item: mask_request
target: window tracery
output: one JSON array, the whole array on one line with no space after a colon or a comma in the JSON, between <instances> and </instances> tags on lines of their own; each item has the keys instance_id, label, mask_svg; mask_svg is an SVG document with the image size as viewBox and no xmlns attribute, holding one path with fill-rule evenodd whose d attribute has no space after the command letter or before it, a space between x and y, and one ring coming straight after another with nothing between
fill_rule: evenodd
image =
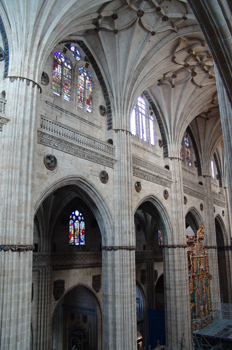
<instances>
[{"instance_id":1,"label":"window tracery","mask_svg":"<svg viewBox=\"0 0 232 350\"><path fill-rule=\"evenodd\" d=\"M55 51L54 53L53 74L52 83L52 87L53 93L59 96L63 95L62 96L65 101L70 101L71 97L71 80L72 70L71 63L68 57L67 57L62 53L59 51Z\"/></svg>"},{"instance_id":2,"label":"window tracery","mask_svg":"<svg viewBox=\"0 0 232 350\"><path fill-rule=\"evenodd\" d=\"M150 143L151 145L155 145L155 132L154 121L153 112L148 108L144 99L142 96L138 96L136 104L131 113L130 124L130 128L131 134L135 136L138 135L140 139Z\"/></svg>"},{"instance_id":3,"label":"window tracery","mask_svg":"<svg viewBox=\"0 0 232 350\"><path fill-rule=\"evenodd\" d=\"M87 71L84 67L79 67L78 70L78 77L77 96L77 103L78 107L86 109L87 112L92 112L92 86L93 88L91 72Z\"/></svg>"},{"instance_id":4,"label":"window tracery","mask_svg":"<svg viewBox=\"0 0 232 350\"><path fill-rule=\"evenodd\" d=\"M84 217L81 212L77 211L79 210L74 210L71 214L69 220L69 245L73 245L77 246L81 245L85 245L85 224Z\"/></svg>"}]
</instances>

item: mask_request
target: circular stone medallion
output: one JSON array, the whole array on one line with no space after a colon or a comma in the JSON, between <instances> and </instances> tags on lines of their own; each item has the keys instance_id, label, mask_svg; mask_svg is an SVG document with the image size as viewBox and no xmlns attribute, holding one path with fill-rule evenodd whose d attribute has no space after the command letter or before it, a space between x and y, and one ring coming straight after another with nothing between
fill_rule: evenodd
<instances>
[{"instance_id":1,"label":"circular stone medallion","mask_svg":"<svg viewBox=\"0 0 232 350\"><path fill-rule=\"evenodd\" d=\"M101 171L99 175L99 177L102 183L106 184L108 182L109 176L107 172L105 171Z\"/></svg>"},{"instance_id":2,"label":"circular stone medallion","mask_svg":"<svg viewBox=\"0 0 232 350\"><path fill-rule=\"evenodd\" d=\"M55 156L50 154L48 154L44 156L44 164L47 169L52 171L53 169L54 171L57 166L57 160Z\"/></svg>"}]
</instances>

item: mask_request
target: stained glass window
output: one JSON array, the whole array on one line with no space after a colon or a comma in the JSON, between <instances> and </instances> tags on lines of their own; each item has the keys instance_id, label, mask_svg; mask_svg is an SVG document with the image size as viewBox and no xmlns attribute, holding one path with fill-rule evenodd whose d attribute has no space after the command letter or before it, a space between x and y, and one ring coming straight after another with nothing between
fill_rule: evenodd
<instances>
[{"instance_id":1,"label":"stained glass window","mask_svg":"<svg viewBox=\"0 0 232 350\"><path fill-rule=\"evenodd\" d=\"M141 95L137 98L137 102L131 113L130 126L130 128L131 134L135 136L138 135L140 139L150 143L151 145L155 145L155 132L154 119L152 111L149 112L144 99Z\"/></svg>"},{"instance_id":2,"label":"stained glass window","mask_svg":"<svg viewBox=\"0 0 232 350\"><path fill-rule=\"evenodd\" d=\"M140 138L144 140L145 141L147 141L147 136L146 119L146 105L144 99L142 97L138 97L137 103L138 103L139 116L140 132Z\"/></svg>"},{"instance_id":3,"label":"stained glass window","mask_svg":"<svg viewBox=\"0 0 232 350\"><path fill-rule=\"evenodd\" d=\"M189 138L186 134L183 139L180 148L180 154L181 160L185 162L187 165L192 166L192 156L190 142Z\"/></svg>"},{"instance_id":4,"label":"stained glass window","mask_svg":"<svg viewBox=\"0 0 232 350\"><path fill-rule=\"evenodd\" d=\"M70 45L70 46L69 48L72 54L78 62L79 61L81 60L81 55L79 49L74 45Z\"/></svg>"},{"instance_id":5,"label":"stained glass window","mask_svg":"<svg viewBox=\"0 0 232 350\"><path fill-rule=\"evenodd\" d=\"M88 71L83 67L79 67L78 70L78 78L77 97L77 106L85 109L87 110L85 111L92 112L92 86L93 88L91 73Z\"/></svg>"},{"instance_id":6,"label":"stained glass window","mask_svg":"<svg viewBox=\"0 0 232 350\"><path fill-rule=\"evenodd\" d=\"M162 235L160 230L158 230L158 244L159 246L163 246L163 242Z\"/></svg>"},{"instance_id":7,"label":"stained glass window","mask_svg":"<svg viewBox=\"0 0 232 350\"><path fill-rule=\"evenodd\" d=\"M62 95L65 100L70 101L71 97L71 71L72 69L70 60L62 53L58 51L57 51L55 52L54 53L53 74L52 83L52 87L53 93L59 96L61 96Z\"/></svg>"},{"instance_id":8,"label":"stained glass window","mask_svg":"<svg viewBox=\"0 0 232 350\"><path fill-rule=\"evenodd\" d=\"M72 212L69 219L69 245L73 245L77 246L81 245L85 245L85 223L83 215L77 210L76 210Z\"/></svg>"}]
</instances>

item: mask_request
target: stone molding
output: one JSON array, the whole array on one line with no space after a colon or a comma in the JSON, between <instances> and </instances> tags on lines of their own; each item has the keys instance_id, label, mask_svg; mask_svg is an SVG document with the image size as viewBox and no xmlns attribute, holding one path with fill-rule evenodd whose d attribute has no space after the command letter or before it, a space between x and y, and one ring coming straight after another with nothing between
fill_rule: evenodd
<instances>
[{"instance_id":1,"label":"stone molding","mask_svg":"<svg viewBox=\"0 0 232 350\"><path fill-rule=\"evenodd\" d=\"M227 251L232 250L232 246L230 245L227 245L223 246L219 246L216 248L220 251Z\"/></svg>"},{"instance_id":2,"label":"stone molding","mask_svg":"<svg viewBox=\"0 0 232 350\"><path fill-rule=\"evenodd\" d=\"M99 153L95 147L96 151L93 151L93 149L88 149L84 147L78 146L80 145L65 140L60 137L55 136L44 132L39 130L37 132L37 138L38 136L37 142L42 145L50 147L77 157L82 158L89 161L103 165L108 167L113 168L116 161L116 159L112 157L105 155ZM94 145L93 143L93 147L94 149Z\"/></svg>"},{"instance_id":3,"label":"stone molding","mask_svg":"<svg viewBox=\"0 0 232 350\"><path fill-rule=\"evenodd\" d=\"M136 247L134 246L102 246L102 250L110 251L125 250L131 251L136 250Z\"/></svg>"},{"instance_id":4,"label":"stone molding","mask_svg":"<svg viewBox=\"0 0 232 350\"><path fill-rule=\"evenodd\" d=\"M4 117L1 117L0 115L0 131L2 132L3 125L7 124L10 120Z\"/></svg>"},{"instance_id":5,"label":"stone molding","mask_svg":"<svg viewBox=\"0 0 232 350\"><path fill-rule=\"evenodd\" d=\"M133 166L141 167L148 170L152 171L152 172L160 175L172 181L171 173L170 170L168 170L159 166L153 164L153 163L146 161L145 160L134 155L132 155L132 162Z\"/></svg>"},{"instance_id":6,"label":"stone molding","mask_svg":"<svg viewBox=\"0 0 232 350\"><path fill-rule=\"evenodd\" d=\"M162 176L151 173L134 166L133 167L133 176L143 179L147 181L155 183L166 187L171 188L172 180L163 178Z\"/></svg>"},{"instance_id":7,"label":"stone molding","mask_svg":"<svg viewBox=\"0 0 232 350\"><path fill-rule=\"evenodd\" d=\"M185 244L180 244L172 245L164 244L164 245L160 247L165 248L174 248L172 249L179 248L185 248L189 247Z\"/></svg>"},{"instance_id":8,"label":"stone molding","mask_svg":"<svg viewBox=\"0 0 232 350\"><path fill-rule=\"evenodd\" d=\"M53 109L70 117L77 119L83 123L84 123L97 129L101 129L101 127L79 116L78 115L68 111L63 108L48 101L45 101L45 105Z\"/></svg>"},{"instance_id":9,"label":"stone molding","mask_svg":"<svg viewBox=\"0 0 232 350\"><path fill-rule=\"evenodd\" d=\"M67 126L63 124L41 115L40 122L40 128L52 134L58 135L70 141L74 141L74 142L86 147L99 151L111 156L115 156L115 147L108 143L95 138L83 133L81 133L77 130L73 128Z\"/></svg>"},{"instance_id":10,"label":"stone molding","mask_svg":"<svg viewBox=\"0 0 232 350\"><path fill-rule=\"evenodd\" d=\"M0 98L0 131L2 131L3 125L4 125L10 121L9 119L5 117L5 110L6 102L7 102L5 98L1 97Z\"/></svg>"},{"instance_id":11,"label":"stone molding","mask_svg":"<svg viewBox=\"0 0 232 350\"><path fill-rule=\"evenodd\" d=\"M213 204L218 206L224 208L226 207L225 198L224 196L213 191L212 193L213 199Z\"/></svg>"},{"instance_id":12,"label":"stone molding","mask_svg":"<svg viewBox=\"0 0 232 350\"><path fill-rule=\"evenodd\" d=\"M33 251L35 247L34 247L33 243L32 245L20 245L22 244L15 245L9 244L5 244L0 246L1 250L6 251L18 252Z\"/></svg>"},{"instance_id":13,"label":"stone molding","mask_svg":"<svg viewBox=\"0 0 232 350\"><path fill-rule=\"evenodd\" d=\"M4 52L5 56L4 61L5 59L4 75L3 75L5 79L7 77L9 64L9 47L7 35L3 21L1 15L0 17L0 28L2 39L2 40L4 47Z\"/></svg>"},{"instance_id":14,"label":"stone molding","mask_svg":"<svg viewBox=\"0 0 232 350\"><path fill-rule=\"evenodd\" d=\"M132 137L137 141L135 142L133 142L132 141L132 146L133 148L141 150L146 152L147 153L151 154L154 157L161 158L159 154L157 153L156 148L154 145L147 144L146 147L139 144L139 142L137 139L137 137L138 135L135 136L133 134ZM137 150L133 150L134 152ZM136 142L138 142L138 145L137 143Z\"/></svg>"},{"instance_id":15,"label":"stone molding","mask_svg":"<svg viewBox=\"0 0 232 350\"><path fill-rule=\"evenodd\" d=\"M79 264L81 263L81 264L89 262L101 262L102 254L101 252L86 252L70 253L66 252L68 253L33 253L33 265L46 264L52 265L56 265L62 263L75 262Z\"/></svg>"},{"instance_id":16,"label":"stone molding","mask_svg":"<svg viewBox=\"0 0 232 350\"><path fill-rule=\"evenodd\" d=\"M10 79L10 82L14 82L14 81L19 79L20 81L24 82L25 79L27 85L28 85L29 87L31 82L32 84L33 89L35 86L40 90L40 93L42 93L42 89L39 84L32 80L28 78L19 76L8 76L6 77Z\"/></svg>"},{"instance_id":17,"label":"stone molding","mask_svg":"<svg viewBox=\"0 0 232 350\"><path fill-rule=\"evenodd\" d=\"M197 184L192 182L193 181L188 181L185 179L183 179L183 186L184 194L186 194L190 196L194 197L198 199L204 200L205 199L205 195L203 186ZM195 190L194 188L195 186Z\"/></svg>"}]
</instances>

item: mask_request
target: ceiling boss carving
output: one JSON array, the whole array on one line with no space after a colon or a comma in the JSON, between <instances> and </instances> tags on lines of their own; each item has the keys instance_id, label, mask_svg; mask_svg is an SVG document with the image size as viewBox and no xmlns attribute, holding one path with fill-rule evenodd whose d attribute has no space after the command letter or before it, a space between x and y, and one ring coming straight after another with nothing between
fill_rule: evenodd
<instances>
[{"instance_id":1,"label":"ceiling boss carving","mask_svg":"<svg viewBox=\"0 0 232 350\"><path fill-rule=\"evenodd\" d=\"M164 84L170 85L173 89L177 85L181 84L189 80L195 85L201 88L209 85L216 84L213 65L213 59L211 53L206 45L204 40L200 40L196 38L181 37L177 39L177 42L173 50L172 55L172 61L178 67L174 67L170 70L164 73L162 78L158 80L157 86Z\"/></svg>"},{"instance_id":2,"label":"ceiling boss carving","mask_svg":"<svg viewBox=\"0 0 232 350\"><path fill-rule=\"evenodd\" d=\"M178 28L180 24L188 19L194 19L193 15L190 12L187 4L185 0L180 1L176 0L169 1L165 0L140 0L136 1L132 0L127 0L125 1L114 1L102 6L98 11L98 16L93 21L96 32L100 32L102 29L114 32L116 34L120 31L129 27L138 22L139 22L140 26L152 35L169 30L176 32L178 32Z\"/></svg>"}]
</instances>

